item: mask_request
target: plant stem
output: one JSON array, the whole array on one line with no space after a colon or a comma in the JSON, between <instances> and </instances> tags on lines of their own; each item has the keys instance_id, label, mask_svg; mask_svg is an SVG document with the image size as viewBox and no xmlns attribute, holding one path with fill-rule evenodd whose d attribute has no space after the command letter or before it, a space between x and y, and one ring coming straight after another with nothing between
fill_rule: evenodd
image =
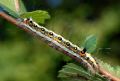
<instances>
[{"instance_id":1,"label":"plant stem","mask_svg":"<svg viewBox=\"0 0 120 81\"><path fill-rule=\"evenodd\" d=\"M27 32L29 33L33 33L31 34L37 36L35 33L27 29L26 25L23 23L19 21L18 21L5 13L1 11L0 13L0 17L4 18L5 19L15 25L21 29L22 29ZM120 78L118 78L114 76L105 70L101 68L100 67L100 72L99 73L112 81L120 81ZM76 57L75 56L70 54L66 51L62 49L58 49L61 47L55 47L54 43L49 43L49 47L50 46L60 51L73 59L75 59L77 62L81 63L81 59ZM88 67L92 69L90 65L88 64L86 64L86 67ZM45 41L46 41L46 40L42 39ZM47 42L48 42L49 41L47 41ZM83 61L83 60L82 59L82 61Z\"/></svg>"},{"instance_id":2,"label":"plant stem","mask_svg":"<svg viewBox=\"0 0 120 81\"><path fill-rule=\"evenodd\" d=\"M99 71L100 69L99 73L105 77L110 79L112 81L120 81L120 78L118 78L114 76L110 73L105 70L106 69L100 68Z\"/></svg>"}]
</instances>

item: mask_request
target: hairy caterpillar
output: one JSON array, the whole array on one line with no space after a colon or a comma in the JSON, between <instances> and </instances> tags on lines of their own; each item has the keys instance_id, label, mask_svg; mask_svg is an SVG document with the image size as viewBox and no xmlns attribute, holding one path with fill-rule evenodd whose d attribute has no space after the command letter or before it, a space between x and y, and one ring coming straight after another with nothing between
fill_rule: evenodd
<instances>
[{"instance_id":1,"label":"hairy caterpillar","mask_svg":"<svg viewBox=\"0 0 120 81\"><path fill-rule=\"evenodd\" d=\"M44 27L39 25L30 18L25 18L23 22L24 23L29 26L29 30L30 29L38 34L39 34L43 37L53 43L49 43L52 44L54 43L60 47L60 48L57 49L65 49L65 51L66 51L81 59L81 60L85 62L82 63L86 64L89 64L90 66L91 67L95 69L96 70L97 68L97 71L99 67L96 61L91 55L92 54L87 53L86 50L87 49L82 49L75 45L69 41L65 39L61 36L57 34L52 31L49 30Z\"/></svg>"}]
</instances>

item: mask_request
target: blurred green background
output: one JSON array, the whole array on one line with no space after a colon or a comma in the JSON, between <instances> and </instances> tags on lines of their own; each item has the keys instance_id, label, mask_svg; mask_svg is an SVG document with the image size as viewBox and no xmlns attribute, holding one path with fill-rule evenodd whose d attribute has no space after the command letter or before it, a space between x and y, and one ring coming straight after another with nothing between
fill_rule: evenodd
<instances>
[{"instance_id":1,"label":"blurred green background","mask_svg":"<svg viewBox=\"0 0 120 81\"><path fill-rule=\"evenodd\" d=\"M110 64L114 66L120 65L120 51L119 53L120 47L120 16L120 1L118 0L25 0L23 1L28 11L40 10L44 10L49 12L51 19L46 21L45 26L47 28L63 36L79 46L81 46L82 43L86 37L92 34L97 36L97 46L96 51L93 55L99 59ZM20 29L3 19L0 19L0 81L58 81L59 79L57 78L58 72L62 67L64 65L65 65L68 58L59 52L51 48L35 37L32 36Z\"/></svg>"}]
</instances>

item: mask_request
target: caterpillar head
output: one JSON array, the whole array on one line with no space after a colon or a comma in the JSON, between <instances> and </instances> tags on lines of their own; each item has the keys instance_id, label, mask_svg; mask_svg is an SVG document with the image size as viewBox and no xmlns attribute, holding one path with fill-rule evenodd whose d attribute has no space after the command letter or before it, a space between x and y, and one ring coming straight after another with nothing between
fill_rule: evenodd
<instances>
[{"instance_id":1,"label":"caterpillar head","mask_svg":"<svg viewBox=\"0 0 120 81\"><path fill-rule=\"evenodd\" d=\"M30 25L34 24L33 23L33 22L32 18L24 18L23 23Z\"/></svg>"}]
</instances>

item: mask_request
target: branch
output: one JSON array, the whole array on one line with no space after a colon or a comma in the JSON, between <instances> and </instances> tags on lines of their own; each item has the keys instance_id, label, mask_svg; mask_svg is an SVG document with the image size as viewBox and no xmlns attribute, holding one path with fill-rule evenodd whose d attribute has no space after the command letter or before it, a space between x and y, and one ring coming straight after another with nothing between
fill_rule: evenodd
<instances>
[{"instance_id":1,"label":"branch","mask_svg":"<svg viewBox=\"0 0 120 81\"><path fill-rule=\"evenodd\" d=\"M54 48L55 49L56 49L70 57L78 62L82 64L83 64L87 65L85 67L90 69L92 72L93 70L90 64L89 64L84 60L75 56L75 55L70 54L69 51L67 51L63 49L58 46L57 47L55 43L54 45L54 43L47 40L42 37L42 38L34 32L28 29L27 25L26 25L23 23L15 19L3 12L0 12L0 17L4 18L5 19L15 25L21 29L22 29L27 32L32 34L33 35L34 35L40 38L50 46ZM102 68L101 67L99 73L112 81L120 81L120 78L118 78L114 76Z\"/></svg>"},{"instance_id":2,"label":"branch","mask_svg":"<svg viewBox=\"0 0 120 81\"><path fill-rule=\"evenodd\" d=\"M99 73L105 77L110 79L112 81L120 81L120 78L118 78L114 76L105 70L106 69L101 68L100 69Z\"/></svg>"}]
</instances>

